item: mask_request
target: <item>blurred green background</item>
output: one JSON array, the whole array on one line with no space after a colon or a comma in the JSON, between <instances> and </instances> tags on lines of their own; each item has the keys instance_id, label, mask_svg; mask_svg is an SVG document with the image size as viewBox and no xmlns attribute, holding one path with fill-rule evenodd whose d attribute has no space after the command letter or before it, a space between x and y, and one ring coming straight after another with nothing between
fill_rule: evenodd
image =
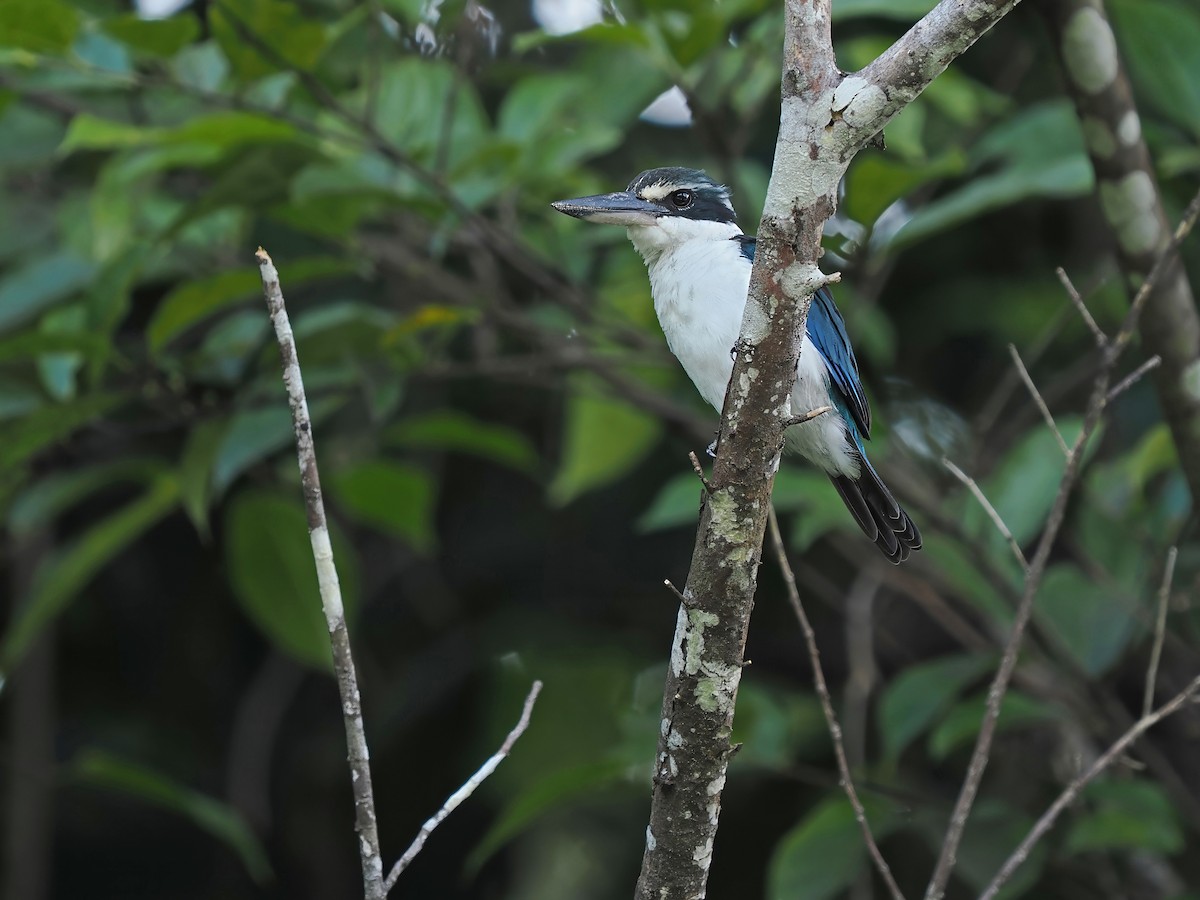
<instances>
[{"instance_id":1,"label":"blurred green background","mask_svg":"<svg viewBox=\"0 0 1200 900\"><path fill-rule=\"evenodd\" d=\"M340 898L360 892L344 740L304 523L289 418L252 252L262 244L278 264L297 336L358 663L387 865L511 728L533 678L546 682L529 731L487 785L436 832L393 896L545 900L629 897L642 854L661 687L677 604L662 580L685 581L699 496L686 453L705 448L717 423L664 348L642 263L618 229L590 228L551 211L550 200L621 188L642 168L701 166L733 188L743 227L753 232L766 186L777 120L782 10L773 2L434 0L200 0L175 12L112 0L1 0L0 16L0 513L3 523L3 885L11 898ZM1093 371L1092 341L1053 274L1064 265L1104 328L1115 331L1127 303L1094 195L1090 163L1036 3L1023 4L886 129L887 151L867 150L852 164L825 254L876 412L872 457L925 532L925 551L894 569L862 537L825 479L795 463L780 475L775 496L845 727L850 757L885 853L906 892L922 890L956 793L1021 576L1004 542L940 462L945 455L977 478L1022 544L1035 540L1064 463L1013 371L1006 344L1019 347L1070 439ZM1190 500L1150 385L1140 382L1112 408L1058 542L950 896L974 896L1065 782L1138 716L1164 552L1181 543L1159 698L1196 672L1200 621L1192 603L1200 555L1187 524ZM773 565L764 565L735 726L737 742L709 890L713 898L870 898L869 864L838 783L800 636ZM1200 716L1182 713L1091 789L1021 870L1007 898L1199 897ZM1172 221L1200 184L1200 10L1188 0L1112 0L1110 5ZM834 0L834 37L843 70L860 68L933 5L929 0ZM1187 270L1200 275L1200 243L1183 249Z\"/></svg>"}]
</instances>

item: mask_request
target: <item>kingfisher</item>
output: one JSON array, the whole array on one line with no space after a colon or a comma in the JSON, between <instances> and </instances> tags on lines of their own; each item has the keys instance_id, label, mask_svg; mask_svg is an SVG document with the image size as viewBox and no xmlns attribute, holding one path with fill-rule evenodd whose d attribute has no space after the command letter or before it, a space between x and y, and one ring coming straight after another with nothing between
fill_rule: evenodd
<instances>
[{"instance_id":1,"label":"kingfisher","mask_svg":"<svg viewBox=\"0 0 1200 900\"><path fill-rule=\"evenodd\" d=\"M728 190L700 170L665 166L640 173L624 191L553 202L554 209L584 221L622 226L647 266L655 311L669 347L704 399L720 413L733 369L733 349L739 337L755 251L755 237L741 232ZM870 436L871 416L856 360L841 315L828 288L822 287L813 297L802 342L790 408L802 412L832 406L832 412L787 428L784 447L808 459L826 473L858 525L892 563L899 564L922 546L920 532L869 462L863 444Z\"/></svg>"}]
</instances>

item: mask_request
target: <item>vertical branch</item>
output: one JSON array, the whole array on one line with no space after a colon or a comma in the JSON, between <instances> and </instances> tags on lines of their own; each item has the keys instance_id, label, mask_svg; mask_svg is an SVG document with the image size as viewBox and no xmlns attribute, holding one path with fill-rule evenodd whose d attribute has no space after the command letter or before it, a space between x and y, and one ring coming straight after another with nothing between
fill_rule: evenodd
<instances>
[{"instance_id":1,"label":"vertical branch","mask_svg":"<svg viewBox=\"0 0 1200 900\"><path fill-rule=\"evenodd\" d=\"M836 208L838 186L852 159L906 104L1015 5L1019 0L944 0L878 59L859 74L844 76L836 67L830 31L830 0L786 0L780 126L730 384L724 403L716 457L678 616L664 692L649 828L636 897L640 900L704 898L731 749L729 741L775 472L778 468L803 331L812 294L837 277L820 273L822 227Z\"/></svg>"},{"instance_id":2,"label":"vertical branch","mask_svg":"<svg viewBox=\"0 0 1200 900\"><path fill-rule=\"evenodd\" d=\"M800 598L795 576L788 559L773 505L769 513L769 525L772 548L786 586L789 600L803 632L813 673L814 684L832 741L839 774L839 782L849 801L871 857L893 900L905 900L875 840L864 808L853 782L840 725L832 704L832 699L825 680L815 635ZM873 595L876 586L870 585L865 592Z\"/></svg>"},{"instance_id":3,"label":"vertical branch","mask_svg":"<svg viewBox=\"0 0 1200 900\"><path fill-rule=\"evenodd\" d=\"M1139 329L1147 354L1161 356L1162 363L1153 380L1195 505L1200 502L1200 397L1192 387L1200 360L1200 314L1183 266L1177 259L1164 257L1163 252L1171 240L1171 232L1133 95L1102 0L1051 0L1038 6L1049 18L1068 90L1075 103L1095 171L1100 207L1115 241L1118 261L1132 289L1147 280L1156 261L1163 260L1167 267L1146 302Z\"/></svg>"},{"instance_id":4,"label":"vertical branch","mask_svg":"<svg viewBox=\"0 0 1200 900\"><path fill-rule=\"evenodd\" d=\"M365 900L385 900L385 891L367 745L362 716L360 698L337 574L324 510L310 417L294 340L277 271L266 251L259 247L257 254L265 297L280 349L284 381L292 414L308 525L322 603L330 637L337 684L342 707L355 807L355 826L358 834Z\"/></svg>"}]
</instances>

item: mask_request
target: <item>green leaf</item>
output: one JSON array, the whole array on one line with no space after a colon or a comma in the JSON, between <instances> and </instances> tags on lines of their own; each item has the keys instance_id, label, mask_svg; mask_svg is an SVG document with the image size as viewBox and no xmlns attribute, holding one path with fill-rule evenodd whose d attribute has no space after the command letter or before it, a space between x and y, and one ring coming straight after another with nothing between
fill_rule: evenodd
<instances>
[{"instance_id":1,"label":"green leaf","mask_svg":"<svg viewBox=\"0 0 1200 900\"><path fill-rule=\"evenodd\" d=\"M61 54L70 48L79 27L79 16L73 8L61 0L3 0L0 4L0 46L17 47L37 53Z\"/></svg>"},{"instance_id":2,"label":"green leaf","mask_svg":"<svg viewBox=\"0 0 1200 900\"><path fill-rule=\"evenodd\" d=\"M263 491L246 491L237 495L227 506L224 531L224 545L231 586L244 611L269 640L286 653L316 669L332 672L330 640L321 602L306 515L300 501ZM347 620L352 620L357 604L357 567L354 553L331 526L330 531Z\"/></svg>"},{"instance_id":3,"label":"green leaf","mask_svg":"<svg viewBox=\"0 0 1200 900\"><path fill-rule=\"evenodd\" d=\"M1012 618L1012 602L1005 598L999 587L992 579L981 574L979 567L960 546L949 540L928 542L923 551L931 563L964 598L999 623L1009 623ZM999 563L998 570L1010 574L1010 588L1015 592L1022 584L1022 575L1010 552L1008 557Z\"/></svg>"},{"instance_id":4,"label":"green leaf","mask_svg":"<svg viewBox=\"0 0 1200 900\"><path fill-rule=\"evenodd\" d=\"M514 429L505 426L483 421L452 410L444 410L402 420L388 430L387 441L391 446L423 448L468 453L528 473L534 470L538 461L537 452L527 437Z\"/></svg>"},{"instance_id":5,"label":"green leaf","mask_svg":"<svg viewBox=\"0 0 1200 900\"><path fill-rule=\"evenodd\" d=\"M251 829L237 812L227 804L205 795L143 765L118 758L102 751L88 750L77 755L70 767L71 776L79 783L115 791L141 800L184 817L235 852L253 880L261 885L272 879L273 874L263 847Z\"/></svg>"},{"instance_id":6,"label":"green leaf","mask_svg":"<svg viewBox=\"0 0 1200 900\"><path fill-rule=\"evenodd\" d=\"M1053 502L1065 467L1065 459L1056 439L1046 426L1039 421L1021 442L1005 456L1001 465L984 481L982 488L1018 543L1024 544L1039 534ZM976 504L969 515L977 527L984 530L997 553L1008 553L1007 544ZM1082 420L1074 415L1057 418L1058 427L1068 446L1072 445L1082 425ZM1098 443L1093 436L1089 446L1093 447Z\"/></svg>"},{"instance_id":7,"label":"green leaf","mask_svg":"<svg viewBox=\"0 0 1200 900\"><path fill-rule=\"evenodd\" d=\"M1094 583L1072 564L1062 563L1050 567L1045 574L1034 609L1034 615L1040 625L1056 636L1088 675L1099 676L1117 662L1136 630L1137 622L1132 599L1117 586Z\"/></svg>"},{"instance_id":8,"label":"green leaf","mask_svg":"<svg viewBox=\"0 0 1200 900\"><path fill-rule=\"evenodd\" d=\"M102 25L105 32L130 47L148 54L161 57L172 57L187 45L193 42L199 35L199 27L196 17L187 13L164 19L150 20L131 14L104 19Z\"/></svg>"},{"instance_id":9,"label":"green leaf","mask_svg":"<svg viewBox=\"0 0 1200 900\"><path fill-rule=\"evenodd\" d=\"M561 808L583 797L593 795L618 784L627 778L628 764L619 758L588 763L547 773L526 787L502 812L467 858L464 866L468 876L475 874L494 853L526 829L541 816L555 809Z\"/></svg>"},{"instance_id":10,"label":"green leaf","mask_svg":"<svg viewBox=\"0 0 1200 900\"><path fill-rule=\"evenodd\" d=\"M916 212L897 233L893 241L894 246L907 246L985 214L1033 197L1068 198L1090 194L1094 185L1093 171L1085 150L1083 137L1074 109L1067 100L1032 105L994 127L971 151L972 163L978 169L989 169L974 175L960 187L947 193Z\"/></svg>"},{"instance_id":11,"label":"green leaf","mask_svg":"<svg viewBox=\"0 0 1200 900\"><path fill-rule=\"evenodd\" d=\"M52 619L61 613L108 563L154 525L167 516L178 505L179 489L177 482L168 477L160 477L144 494L90 528L80 537L44 559L34 576L28 599L20 608L0 644L0 670L7 673L18 663L31 642Z\"/></svg>"},{"instance_id":12,"label":"green leaf","mask_svg":"<svg viewBox=\"0 0 1200 900\"><path fill-rule=\"evenodd\" d=\"M208 514L212 496L213 477L217 456L229 424L226 419L213 419L197 423L189 433L179 464L182 503L185 511L200 534L207 539L210 533Z\"/></svg>"},{"instance_id":13,"label":"green leaf","mask_svg":"<svg viewBox=\"0 0 1200 900\"><path fill-rule=\"evenodd\" d=\"M1171 856L1184 849L1184 839L1174 807L1162 787L1155 783L1140 779L1110 780L1093 783L1085 792L1085 798L1091 809L1073 824L1067 836L1066 847L1070 853L1080 853L1121 849L1138 849Z\"/></svg>"},{"instance_id":14,"label":"green leaf","mask_svg":"<svg viewBox=\"0 0 1200 900\"><path fill-rule=\"evenodd\" d=\"M408 541L417 549L429 550L433 541L434 490L429 476L417 468L386 460L373 460L337 471L330 482L331 494L341 508L356 520Z\"/></svg>"},{"instance_id":15,"label":"green leaf","mask_svg":"<svg viewBox=\"0 0 1200 900\"><path fill-rule=\"evenodd\" d=\"M253 80L286 68L302 71L312 71L326 47L325 29L294 4L285 0L239 0L234 4L223 2L214 4L208 16L213 34L238 76L244 80Z\"/></svg>"},{"instance_id":16,"label":"green leaf","mask_svg":"<svg viewBox=\"0 0 1200 900\"><path fill-rule=\"evenodd\" d=\"M235 413L224 430L215 454L210 487L214 496L221 496L241 473L256 463L290 445L294 439L293 420L289 409L281 403L258 409L241 410Z\"/></svg>"},{"instance_id":17,"label":"green leaf","mask_svg":"<svg viewBox=\"0 0 1200 900\"><path fill-rule=\"evenodd\" d=\"M698 520L703 487L693 473L680 473L671 479L659 490L651 504L636 522L636 529L641 533L647 533L685 525L695 525Z\"/></svg>"},{"instance_id":18,"label":"green leaf","mask_svg":"<svg viewBox=\"0 0 1200 900\"><path fill-rule=\"evenodd\" d=\"M12 471L37 453L57 442L66 438L76 430L112 409L123 398L109 394L96 394L66 403L45 406L6 426L4 441L0 443L0 473Z\"/></svg>"},{"instance_id":19,"label":"green leaf","mask_svg":"<svg viewBox=\"0 0 1200 900\"><path fill-rule=\"evenodd\" d=\"M0 340L0 363L31 360L47 354L77 354L89 359L106 357L110 348L105 338L99 334L89 333L51 333L25 330Z\"/></svg>"},{"instance_id":20,"label":"green leaf","mask_svg":"<svg viewBox=\"0 0 1200 900\"><path fill-rule=\"evenodd\" d=\"M873 224L886 209L922 185L935 179L956 176L966 168L966 156L953 148L932 162L922 165L915 165L899 159L872 154L862 154L855 161L848 174L846 190L847 213L858 222Z\"/></svg>"},{"instance_id":21,"label":"green leaf","mask_svg":"<svg viewBox=\"0 0 1200 900\"><path fill-rule=\"evenodd\" d=\"M1108 7L1139 98L1166 118L1189 130L1193 136L1200 137L1200 39L1200 19L1194 3L1172 2L1168 0L1113 0Z\"/></svg>"},{"instance_id":22,"label":"green leaf","mask_svg":"<svg viewBox=\"0 0 1200 900\"><path fill-rule=\"evenodd\" d=\"M88 285L95 271L94 265L69 251L63 250L48 256L35 259L10 272L0 283L0 332L13 328L46 309L72 296Z\"/></svg>"},{"instance_id":23,"label":"green leaf","mask_svg":"<svg viewBox=\"0 0 1200 900\"><path fill-rule=\"evenodd\" d=\"M936 659L906 669L888 685L878 709L879 725L883 740L885 757L894 761L911 742L932 727L964 690L995 662L990 655L955 655Z\"/></svg>"},{"instance_id":24,"label":"green leaf","mask_svg":"<svg viewBox=\"0 0 1200 900\"><path fill-rule=\"evenodd\" d=\"M620 399L597 395L588 390L591 380L578 377L568 400L562 458L558 471L549 489L550 501L561 506L587 492L611 483L626 473L641 460L657 440L661 431L661 423L654 417Z\"/></svg>"},{"instance_id":25,"label":"green leaf","mask_svg":"<svg viewBox=\"0 0 1200 900\"><path fill-rule=\"evenodd\" d=\"M386 66L379 82L377 100L380 129L389 140L422 162L434 163L443 155L442 165L454 168L470 155L477 153L489 141L490 129L480 101L471 84L446 60L409 56ZM361 102L365 104L366 95L364 91Z\"/></svg>"},{"instance_id":26,"label":"green leaf","mask_svg":"<svg viewBox=\"0 0 1200 900\"><path fill-rule=\"evenodd\" d=\"M951 753L974 740L985 712L986 693L975 696L954 706L929 738L929 751L934 760L943 760ZM997 731L1012 730L1043 721L1051 721L1060 717L1060 712L1054 707L1011 688L1004 697L997 723Z\"/></svg>"},{"instance_id":27,"label":"green leaf","mask_svg":"<svg viewBox=\"0 0 1200 900\"><path fill-rule=\"evenodd\" d=\"M823 900L837 896L867 870L867 856L860 829L847 799L839 792L816 806L801 822L786 833L776 846L769 865L767 897L771 900ZM864 797L864 805L876 839L881 840L894 830L898 822L892 810L870 797Z\"/></svg>"},{"instance_id":28,"label":"green leaf","mask_svg":"<svg viewBox=\"0 0 1200 900\"><path fill-rule=\"evenodd\" d=\"M8 526L14 534L22 535L47 526L57 517L98 491L123 482L145 483L160 478L165 468L157 459L121 459L82 468L74 471L54 473L40 478L16 496L8 510Z\"/></svg>"},{"instance_id":29,"label":"green leaf","mask_svg":"<svg viewBox=\"0 0 1200 900\"><path fill-rule=\"evenodd\" d=\"M43 397L37 389L19 380L0 376L0 421L10 420L23 417L33 412L43 405ZM0 504L1 506L6 489L5 485L6 479L0 475Z\"/></svg>"},{"instance_id":30,"label":"green leaf","mask_svg":"<svg viewBox=\"0 0 1200 900\"><path fill-rule=\"evenodd\" d=\"M222 111L192 117L186 122L173 127L136 125L102 118L86 113L75 115L58 149L59 154L65 155L78 150L107 150L143 147L185 147L192 145L226 150L247 144L271 144L295 142L302 136L295 126L259 113Z\"/></svg>"},{"instance_id":31,"label":"green leaf","mask_svg":"<svg viewBox=\"0 0 1200 900\"><path fill-rule=\"evenodd\" d=\"M247 267L187 281L171 292L162 300L146 328L147 343L151 353L159 353L172 340L206 319L231 307L261 296L262 288L259 269ZM296 287L317 279L345 273L348 269L347 261L330 258L314 257L280 265L287 286ZM263 318L268 318L263 306Z\"/></svg>"}]
</instances>

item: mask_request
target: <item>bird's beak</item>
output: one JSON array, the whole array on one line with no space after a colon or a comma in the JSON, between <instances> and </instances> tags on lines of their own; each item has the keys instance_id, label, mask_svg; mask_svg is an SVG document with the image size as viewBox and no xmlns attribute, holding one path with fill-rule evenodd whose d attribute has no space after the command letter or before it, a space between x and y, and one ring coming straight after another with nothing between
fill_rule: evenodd
<instances>
[{"instance_id":1,"label":"bird's beak","mask_svg":"<svg viewBox=\"0 0 1200 900\"><path fill-rule=\"evenodd\" d=\"M629 226L646 226L656 224L658 218L663 212L661 207L639 198L630 192L626 191L558 201L550 204L557 210L573 217L596 223Z\"/></svg>"}]
</instances>

